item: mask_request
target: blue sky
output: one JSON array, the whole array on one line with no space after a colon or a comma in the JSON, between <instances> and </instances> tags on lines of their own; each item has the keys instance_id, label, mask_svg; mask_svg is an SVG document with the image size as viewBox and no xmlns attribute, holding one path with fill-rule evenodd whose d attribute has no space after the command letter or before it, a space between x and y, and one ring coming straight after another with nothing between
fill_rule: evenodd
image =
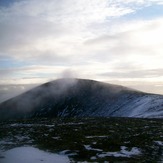
<instances>
[{"instance_id":1,"label":"blue sky","mask_svg":"<svg viewBox=\"0 0 163 163\"><path fill-rule=\"evenodd\" d=\"M38 84L61 77L70 77L87 78L116 84L120 84L144 91L163 94L163 66L162 62L163 58L162 50L163 44L163 4L162 0L116 0L112 1L108 0L64 0L60 1L56 0L4 0L0 0L0 77L0 85L23 84Z\"/></svg>"},{"instance_id":2,"label":"blue sky","mask_svg":"<svg viewBox=\"0 0 163 163\"><path fill-rule=\"evenodd\" d=\"M10 5L12 5L13 2L14 4L15 0L0 0L0 6L7 7Z\"/></svg>"},{"instance_id":3,"label":"blue sky","mask_svg":"<svg viewBox=\"0 0 163 163\"><path fill-rule=\"evenodd\" d=\"M163 16L163 5L158 5L156 4L155 6L155 4L151 6L147 6L143 8L138 9L136 12L129 14L125 16L127 19L132 19L130 20L137 19L149 20L153 19L158 18Z\"/></svg>"}]
</instances>

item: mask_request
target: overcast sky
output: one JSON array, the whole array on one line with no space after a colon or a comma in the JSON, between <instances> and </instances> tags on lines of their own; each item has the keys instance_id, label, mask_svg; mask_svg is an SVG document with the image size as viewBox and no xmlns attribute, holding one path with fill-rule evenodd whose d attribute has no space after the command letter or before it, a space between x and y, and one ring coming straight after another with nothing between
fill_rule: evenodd
<instances>
[{"instance_id":1,"label":"overcast sky","mask_svg":"<svg viewBox=\"0 0 163 163\"><path fill-rule=\"evenodd\" d=\"M8 91L9 88L3 86L7 84L12 85L21 84L21 89L23 84L34 84L41 83L61 77L73 77L93 79L111 83L124 85L144 91L163 94L163 0L0 0L0 86L0 90Z\"/></svg>"}]
</instances>

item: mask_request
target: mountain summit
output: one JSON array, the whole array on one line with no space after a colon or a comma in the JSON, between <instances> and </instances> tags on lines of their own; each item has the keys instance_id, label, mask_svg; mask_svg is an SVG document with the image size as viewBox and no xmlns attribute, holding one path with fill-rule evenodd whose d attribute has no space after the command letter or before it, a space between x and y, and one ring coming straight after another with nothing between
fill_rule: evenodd
<instances>
[{"instance_id":1,"label":"mountain summit","mask_svg":"<svg viewBox=\"0 0 163 163\"><path fill-rule=\"evenodd\" d=\"M50 82L44 84L37 87L18 96L4 102L0 104L0 120L19 118L47 117L130 117L153 118L163 118L163 96L161 95L150 94L130 89L122 86L114 85L106 83L98 82L93 80L79 79L73 79L69 78L67 79L60 79Z\"/></svg>"}]
</instances>

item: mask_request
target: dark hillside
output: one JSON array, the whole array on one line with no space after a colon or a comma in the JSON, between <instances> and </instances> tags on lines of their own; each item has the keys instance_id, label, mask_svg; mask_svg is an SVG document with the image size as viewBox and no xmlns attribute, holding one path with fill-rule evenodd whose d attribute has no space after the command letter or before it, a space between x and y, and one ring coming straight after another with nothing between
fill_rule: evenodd
<instances>
[{"instance_id":1,"label":"dark hillside","mask_svg":"<svg viewBox=\"0 0 163 163\"><path fill-rule=\"evenodd\" d=\"M110 117L139 117L158 118L163 117L163 96L159 95L154 95L132 90L126 87L109 84L95 81L91 80L77 79L59 79L54 81L46 83L31 90L16 97L4 102L0 104L0 119L2 120L16 118L46 117Z\"/></svg>"}]
</instances>

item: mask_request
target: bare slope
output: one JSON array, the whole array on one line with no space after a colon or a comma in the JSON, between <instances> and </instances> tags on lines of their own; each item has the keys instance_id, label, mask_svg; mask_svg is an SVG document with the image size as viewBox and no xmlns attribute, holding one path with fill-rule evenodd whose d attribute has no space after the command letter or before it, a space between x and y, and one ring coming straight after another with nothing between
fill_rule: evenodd
<instances>
[{"instance_id":1,"label":"bare slope","mask_svg":"<svg viewBox=\"0 0 163 163\"><path fill-rule=\"evenodd\" d=\"M0 120L15 118L46 117L100 117L132 117L155 118L163 118L163 96L150 94L145 93L129 89L125 87L114 85L104 83L91 80L77 79L59 79L54 81L46 83L16 97L6 101L0 104Z\"/></svg>"}]
</instances>

